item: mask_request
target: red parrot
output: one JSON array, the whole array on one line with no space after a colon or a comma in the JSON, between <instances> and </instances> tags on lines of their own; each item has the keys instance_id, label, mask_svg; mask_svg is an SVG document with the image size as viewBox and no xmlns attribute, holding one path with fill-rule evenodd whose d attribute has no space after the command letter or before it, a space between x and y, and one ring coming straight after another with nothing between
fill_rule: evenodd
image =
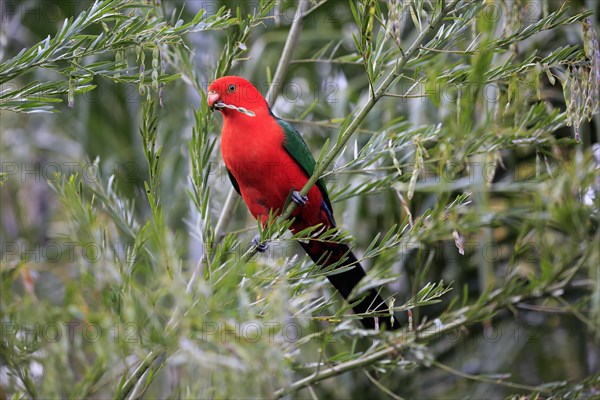
<instances>
[{"instance_id":1,"label":"red parrot","mask_svg":"<svg viewBox=\"0 0 600 400\"><path fill-rule=\"evenodd\" d=\"M292 215L294 219L290 229L294 233L319 225L328 229L336 227L331 204L322 178L310 190L306 196L300 196L300 191L314 171L315 161L304 140L293 126L274 115L261 93L248 80L235 76L226 76L216 80L208 86L207 101L210 108L221 112L223 119L221 142L221 153L233 186L242 197L252 215L264 225L268 221L270 213L280 214L289 198L299 204ZM319 263L324 267L330 266L345 258L336 268L352 267L343 272L330 274L326 277L347 301L354 303L353 310L360 314L371 312L382 314L389 312L387 306L376 290L372 289L354 299L348 299L353 289L365 275L364 270L346 244L323 241L309 240L300 244L315 263ZM378 317L378 325L375 318L362 318L361 323L368 329L375 329L380 325L392 330L399 325L392 323L393 317ZM267 245L258 243L258 235L253 241L262 252Z\"/></svg>"}]
</instances>

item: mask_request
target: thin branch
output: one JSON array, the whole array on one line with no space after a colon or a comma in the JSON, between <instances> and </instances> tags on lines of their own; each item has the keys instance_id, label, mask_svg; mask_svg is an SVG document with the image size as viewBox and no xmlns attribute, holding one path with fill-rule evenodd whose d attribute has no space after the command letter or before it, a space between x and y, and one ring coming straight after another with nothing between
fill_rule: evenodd
<instances>
[{"instance_id":1,"label":"thin branch","mask_svg":"<svg viewBox=\"0 0 600 400\"><path fill-rule=\"evenodd\" d=\"M445 371L463 378L479 381L480 382L498 385L508 387L515 389L524 390L532 392L539 392L548 394L552 392L545 388L537 386L532 386L510 382L505 381L498 379L489 378L482 376L478 375L474 375L457 370L449 366L439 362L433 359L431 364Z\"/></svg>"},{"instance_id":2,"label":"thin branch","mask_svg":"<svg viewBox=\"0 0 600 400\"><path fill-rule=\"evenodd\" d=\"M339 124L337 124L332 120L313 120L315 121L298 119L288 118L282 118L286 121L293 124L303 124L316 126L326 128L336 129L339 128ZM357 131L358 132L370 134L373 135L378 134L381 132L362 128L358 128Z\"/></svg>"},{"instance_id":3,"label":"thin branch","mask_svg":"<svg viewBox=\"0 0 600 400\"><path fill-rule=\"evenodd\" d=\"M321 163L317 165L313 174L301 191L301 195L306 195L325 170L334 160L344 147L351 136L374 106L383 96L396 79L399 70L405 66L428 36L440 27L444 18L456 7L460 0L454 0L446 7L441 9L439 14L432 20L428 28L422 31L407 51L398 61L396 65L379 86L375 93L356 115L348 126L341 134L338 142ZM291 202L280 219L288 219L296 208L296 203Z\"/></svg>"},{"instance_id":4,"label":"thin branch","mask_svg":"<svg viewBox=\"0 0 600 400\"><path fill-rule=\"evenodd\" d=\"M302 14L302 18L304 19L313 12L315 11L329 0L322 0L322 1L316 4L311 8L307 10Z\"/></svg>"},{"instance_id":5,"label":"thin branch","mask_svg":"<svg viewBox=\"0 0 600 400\"><path fill-rule=\"evenodd\" d=\"M306 11L310 4L308 0L299 0L293 21L291 25L290 30L283 49L282 54L266 97L267 102L273 105L281 89L281 83L285 77L299 38L302 29Z\"/></svg>"},{"instance_id":6,"label":"thin branch","mask_svg":"<svg viewBox=\"0 0 600 400\"><path fill-rule=\"evenodd\" d=\"M297 391L305 387L313 384L319 381L356 369L366 366L371 365L377 361L383 359L400 351L405 348L410 344L415 343L418 335L401 332L398 338L401 342L396 343L391 346L386 343L383 348L364 355L357 359L352 360L327 368L295 382L288 387L277 390L274 394L274 398L279 398ZM419 341L425 340L460 326L467 322L467 318L463 315L451 323L441 327L422 332L418 336Z\"/></svg>"},{"instance_id":7,"label":"thin branch","mask_svg":"<svg viewBox=\"0 0 600 400\"><path fill-rule=\"evenodd\" d=\"M335 146L325 157L322 161L318 162L312 175L299 193L302 195L307 195L309 191L329 166L343 149L353 133L357 130L360 125L377 102L382 98L389 88L396 80L400 71L415 54L426 39L440 28L445 17L455 9L460 0L454 0L446 6L443 6L439 13L432 20L428 27L422 31L409 48L397 62L395 66L388 74L373 94L357 113L353 113L354 117L347 127L343 130ZM278 221L284 221L290 218L297 205L295 202L290 202L287 207L278 219ZM257 247L253 246L248 252L244 254L242 261L246 262L257 252Z\"/></svg>"},{"instance_id":8,"label":"thin branch","mask_svg":"<svg viewBox=\"0 0 600 400\"><path fill-rule=\"evenodd\" d=\"M114 400L124 400L129 394L137 383L146 372L151 366L164 352L160 351L150 351L144 360L136 369L132 375L126 380L124 384L121 388L115 395Z\"/></svg>"},{"instance_id":9,"label":"thin branch","mask_svg":"<svg viewBox=\"0 0 600 400\"><path fill-rule=\"evenodd\" d=\"M430 96L427 94L402 94L390 93L386 93L383 95L387 97L400 98L422 98Z\"/></svg>"},{"instance_id":10,"label":"thin branch","mask_svg":"<svg viewBox=\"0 0 600 400\"><path fill-rule=\"evenodd\" d=\"M239 201L240 196L236 192L232 186L229 191L221 213L217 222L215 229L215 244L218 244L224 238L227 227L233 218L234 212Z\"/></svg>"},{"instance_id":11,"label":"thin branch","mask_svg":"<svg viewBox=\"0 0 600 400\"><path fill-rule=\"evenodd\" d=\"M505 298L500 298L503 294L503 289L498 289L490 294L486 302L464 307L448 315L447 318L453 321L440 325L434 322L427 323L415 332L400 331L395 333L391 342L384 343L370 353L366 353L359 358L347 361L316 372L291 384L287 387L279 389L272 395L276 398L280 398L323 380L342 374L346 372L371 365L380 360L391 357L415 343L427 342L428 340L443 337L443 334L472 322L480 321L482 317L488 316L502 309L522 302L529 299L537 299L552 296L559 290L575 287L576 283L571 284L565 280L557 284L548 286L544 291L512 296ZM544 391L544 389L521 386L520 389ZM501 381L493 380L489 383L502 384Z\"/></svg>"},{"instance_id":12,"label":"thin branch","mask_svg":"<svg viewBox=\"0 0 600 400\"><path fill-rule=\"evenodd\" d=\"M565 312L569 312L571 313L583 323L588 326L590 330L594 330L594 322L589 319L582 314L582 313L566 300L560 297L555 298L565 306Z\"/></svg>"},{"instance_id":13,"label":"thin branch","mask_svg":"<svg viewBox=\"0 0 600 400\"><path fill-rule=\"evenodd\" d=\"M442 53L451 54L469 55L473 55L476 54L476 51L471 51L453 50L441 49L431 48L423 46L420 46L420 49L427 51Z\"/></svg>"},{"instance_id":14,"label":"thin branch","mask_svg":"<svg viewBox=\"0 0 600 400\"><path fill-rule=\"evenodd\" d=\"M338 64L345 65L363 65L363 63L359 61L345 61L333 59L297 59L292 61L291 60L291 64L312 63Z\"/></svg>"},{"instance_id":15,"label":"thin branch","mask_svg":"<svg viewBox=\"0 0 600 400\"><path fill-rule=\"evenodd\" d=\"M364 371L364 372L367 377L373 384L387 395L392 398L396 400L404 400L403 398L397 395L374 378L368 371Z\"/></svg>"}]
</instances>

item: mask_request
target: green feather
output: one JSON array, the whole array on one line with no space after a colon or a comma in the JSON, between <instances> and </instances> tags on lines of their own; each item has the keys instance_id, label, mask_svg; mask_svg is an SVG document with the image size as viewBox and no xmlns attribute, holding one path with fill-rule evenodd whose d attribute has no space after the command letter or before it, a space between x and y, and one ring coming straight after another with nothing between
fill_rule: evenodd
<instances>
[{"instance_id":1,"label":"green feather","mask_svg":"<svg viewBox=\"0 0 600 400\"><path fill-rule=\"evenodd\" d=\"M315 160L306 143L298 131L291 125L282 119L275 117L279 125L284 129L285 139L283 144L284 148L301 167L306 172L309 177L313 174L316 164ZM327 190L323 180L321 177L316 183L322 194L325 203L328 208L328 213L332 214L332 208ZM332 215L330 215L333 224L335 224Z\"/></svg>"},{"instance_id":2,"label":"green feather","mask_svg":"<svg viewBox=\"0 0 600 400\"><path fill-rule=\"evenodd\" d=\"M273 115L273 116L284 131L284 140L283 147L300 166L306 172L309 177L313 174L316 164L315 160L306 143L298 131L291 125L285 121ZM333 217L333 212L328 193L322 177L315 183L321 192L323 199L326 211L330 219L331 224L335 227L335 221ZM236 191L241 195L239 185L231 173L227 168L227 173Z\"/></svg>"}]
</instances>

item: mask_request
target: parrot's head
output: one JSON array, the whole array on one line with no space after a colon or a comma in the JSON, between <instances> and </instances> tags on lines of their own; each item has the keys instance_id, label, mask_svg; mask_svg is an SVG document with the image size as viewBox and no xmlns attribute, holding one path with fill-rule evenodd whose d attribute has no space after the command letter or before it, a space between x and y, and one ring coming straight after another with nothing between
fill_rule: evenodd
<instances>
[{"instance_id":1,"label":"parrot's head","mask_svg":"<svg viewBox=\"0 0 600 400\"><path fill-rule=\"evenodd\" d=\"M235 76L224 76L214 81L208 86L207 97L207 102L210 109L214 111L216 109L222 112L224 116L237 111L251 115L256 115L257 113L268 112L268 105L260 92L247 80L243 78Z\"/></svg>"}]
</instances>

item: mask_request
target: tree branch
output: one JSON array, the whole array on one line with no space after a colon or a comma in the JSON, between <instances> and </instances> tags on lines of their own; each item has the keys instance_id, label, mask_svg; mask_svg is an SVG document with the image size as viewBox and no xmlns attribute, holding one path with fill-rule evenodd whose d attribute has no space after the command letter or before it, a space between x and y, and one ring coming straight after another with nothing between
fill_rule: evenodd
<instances>
[{"instance_id":1,"label":"tree branch","mask_svg":"<svg viewBox=\"0 0 600 400\"><path fill-rule=\"evenodd\" d=\"M325 369L320 369L318 364L316 372L293 383L289 386L275 391L273 397L280 398L323 380L353 370L370 365L380 360L394 355L409 347L413 344L427 341L461 326L478 321L482 318L509 306L513 306L523 301L553 296L558 292L572 286L576 287L577 283L572 284L568 281L563 281L553 285L549 285L544 291L537 291L533 293L504 297L503 288L492 292L484 304L478 303L458 310L441 319L450 319L451 322L440 325L432 321L415 332L409 332L403 331L395 333L391 342L384 343L373 351L353 360L347 361ZM504 386L519 387L515 384L494 380L489 382L506 385ZM537 391L544 392L543 388L535 387ZM586 283L591 286L591 282Z\"/></svg>"},{"instance_id":2,"label":"tree branch","mask_svg":"<svg viewBox=\"0 0 600 400\"><path fill-rule=\"evenodd\" d=\"M124 400L129 394L140 380L143 375L147 372L152 365L157 359L165 354L163 351L150 351L144 360L136 369L133 373L125 382L121 387L114 396L115 400Z\"/></svg>"},{"instance_id":3,"label":"tree branch","mask_svg":"<svg viewBox=\"0 0 600 400\"><path fill-rule=\"evenodd\" d=\"M308 0L299 0L293 22L292 22L288 36L284 45L283 51L274 76L269 88L266 98L267 102L273 106L277 97L281 89L281 84L286 75L302 29L306 11L310 4Z\"/></svg>"},{"instance_id":4,"label":"tree branch","mask_svg":"<svg viewBox=\"0 0 600 400\"><path fill-rule=\"evenodd\" d=\"M350 114L354 115L353 119L342 132L336 144L333 148L321 162L318 162L312 175L299 193L306 196L310 190L315 184L328 167L340 153L351 136L355 132L374 106L385 94L388 89L394 82L397 78L400 71L420 48L428 37L439 29L445 17L455 9L460 0L454 0L446 6L443 6L439 13L433 18L428 27L421 32L406 52L399 58L397 63L385 78L374 93L358 112ZM297 206L296 202L290 202L287 207L278 219L279 222L289 219ZM257 251L257 247L253 246L249 251L244 254L242 261L247 262Z\"/></svg>"},{"instance_id":5,"label":"tree branch","mask_svg":"<svg viewBox=\"0 0 600 400\"><path fill-rule=\"evenodd\" d=\"M403 342L390 344L386 343L377 350L363 356L357 359L351 360L316 372L311 375L293 383L288 387L277 390L274 394L274 398L279 398L297 391L307 386L328 378L368 365L399 352L410 344L430 338L453 329L462 325L468 320L466 316L462 315L454 321L439 328L432 324L433 328L425 331L411 334L405 332L401 332L399 337L395 338Z\"/></svg>"}]
</instances>

